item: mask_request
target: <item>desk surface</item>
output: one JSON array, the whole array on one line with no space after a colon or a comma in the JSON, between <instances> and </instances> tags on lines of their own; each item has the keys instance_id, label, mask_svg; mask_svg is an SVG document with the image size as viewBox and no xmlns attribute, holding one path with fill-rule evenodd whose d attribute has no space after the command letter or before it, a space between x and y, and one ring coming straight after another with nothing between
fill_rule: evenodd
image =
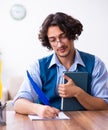
<instances>
[{"instance_id":1,"label":"desk surface","mask_svg":"<svg viewBox=\"0 0 108 130\"><path fill-rule=\"evenodd\" d=\"M70 120L55 120L33 121L30 120L27 115L24 115L18 114L13 111L7 111L7 122L6 120L7 125L5 126L0 126L0 130L51 130L49 129L54 130L108 130L108 111L84 111L70 112L66 112L64 113L70 117Z\"/></svg>"}]
</instances>

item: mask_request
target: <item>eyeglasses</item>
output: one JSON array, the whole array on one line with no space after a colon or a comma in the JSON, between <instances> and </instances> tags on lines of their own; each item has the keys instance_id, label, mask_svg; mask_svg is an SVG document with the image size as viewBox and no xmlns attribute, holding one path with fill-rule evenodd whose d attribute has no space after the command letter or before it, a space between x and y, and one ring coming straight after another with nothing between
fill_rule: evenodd
<instances>
[{"instance_id":1,"label":"eyeglasses","mask_svg":"<svg viewBox=\"0 0 108 130\"><path fill-rule=\"evenodd\" d=\"M57 41L55 37L51 37L49 38L49 42L50 42L52 46L57 46L59 41L60 43L64 43L67 39L66 35L63 33L61 34L60 34L58 38L60 40L58 41Z\"/></svg>"}]
</instances>

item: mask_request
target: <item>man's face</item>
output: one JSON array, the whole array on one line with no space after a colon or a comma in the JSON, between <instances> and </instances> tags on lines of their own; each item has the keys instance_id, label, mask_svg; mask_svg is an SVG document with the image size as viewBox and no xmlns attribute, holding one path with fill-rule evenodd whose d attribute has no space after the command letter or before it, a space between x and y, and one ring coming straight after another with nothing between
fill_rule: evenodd
<instances>
[{"instance_id":1,"label":"man's face","mask_svg":"<svg viewBox=\"0 0 108 130\"><path fill-rule=\"evenodd\" d=\"M47 37L48 35L49 42L51 46L59 58L63 58L64 57L65 58L72 54L72 51L74 51L74 45L73 40L69 40L66 36L64 32L60 30L61 29L57 26L52 26L48 28Z\"/></svg>"}]
</instances>

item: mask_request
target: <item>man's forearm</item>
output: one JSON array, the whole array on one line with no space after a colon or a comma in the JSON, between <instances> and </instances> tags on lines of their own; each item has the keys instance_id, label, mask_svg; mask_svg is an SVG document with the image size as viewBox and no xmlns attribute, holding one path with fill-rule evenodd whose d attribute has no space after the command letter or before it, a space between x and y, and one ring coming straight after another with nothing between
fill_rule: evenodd
<instances>
[{"instance_id":1,"label":"man's forearm","mask_svg":"<svg viewBox=\"0 0 108 130\"><path fill-rule=\"evenodd\" d=\"M107 110L108 109L108 105L103 99L96 97L94 97L90 95L84 91L82 90L80 90L80 93L76 95L77 100L88 110Z\"/></svg>"},{"instance_id":2,"label":"man's forearm","mask_svg":"<svg viewBox=\"0 0 108 130\"><path fill-rule=\"evenodd\" d=\"M33 111L34 104L35 105L37 105L27 100L22 98L23 99L20 99L16 100L15 104L14 105L14 110L19 113L24 114L35 114Z\"/></svg>"}]
</instances>

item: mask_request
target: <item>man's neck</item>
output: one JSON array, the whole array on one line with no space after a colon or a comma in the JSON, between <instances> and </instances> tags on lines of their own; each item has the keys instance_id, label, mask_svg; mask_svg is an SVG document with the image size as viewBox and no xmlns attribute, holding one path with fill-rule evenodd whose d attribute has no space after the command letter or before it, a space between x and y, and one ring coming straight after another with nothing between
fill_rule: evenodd
<instances>
[{"instance_id":1,"label":"man's neck","mask_svg":"<svg viewBox=\"0 0 108 130\"><path fill-rule=\"evenodd\" d=\"M65 66L66 69L69 70L71 66L74 62L75 54L77 52L73 51L71 54L66 57L59 57L59 60L62 65Z\"/></svg>"}]
</instances>

